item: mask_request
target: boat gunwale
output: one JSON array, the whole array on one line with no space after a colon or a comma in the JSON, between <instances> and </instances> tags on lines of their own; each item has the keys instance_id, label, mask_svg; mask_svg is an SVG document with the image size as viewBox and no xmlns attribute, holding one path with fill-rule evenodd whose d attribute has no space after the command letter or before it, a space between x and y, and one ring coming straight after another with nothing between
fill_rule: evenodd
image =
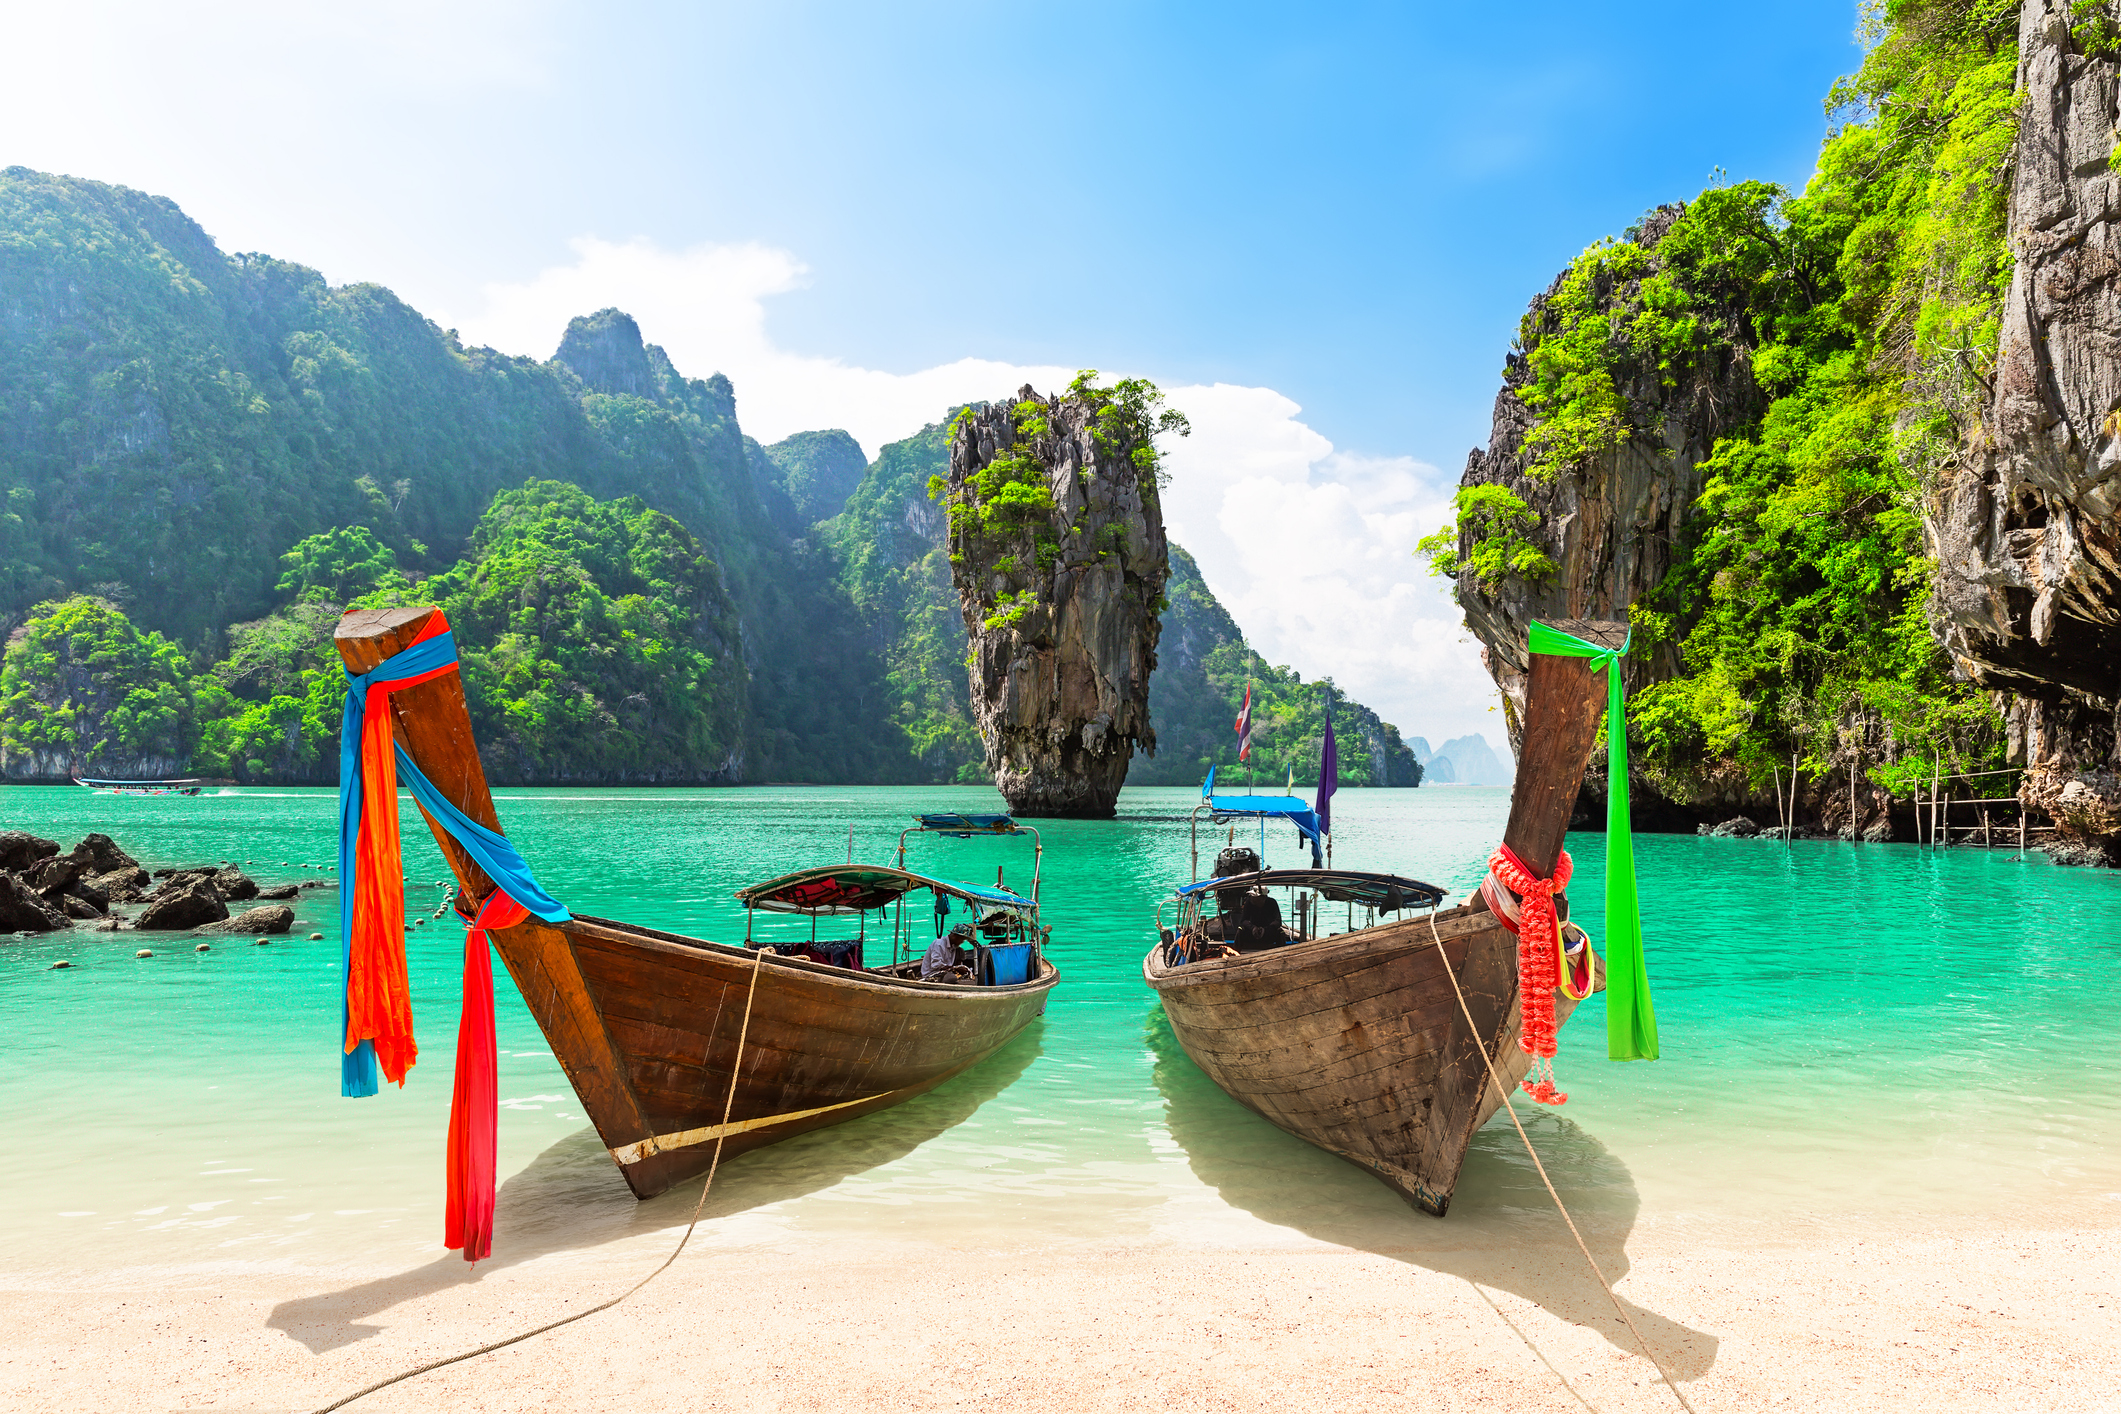
<instances>
[{"instance_id":1,"label":"boat gunwale","mask_svg":"<svg viewBox=\"0 0 2121 1414\"><path fill-rule=\"evenodd\" d=\"M1041 954L1039 976L1022 983L992 986L932 982L865 971L858 972L805 958L779 955L769 947L753 949L693 938L592 915L575 914L566 922L549 925L563 932L576 932L606 941L623 943L677 956L693 956L704 954L748 966L763 952L765 963L836 985L875 988L888 993L905 992L977 1000L1020 996L1052 988L1060 978L1059 969Z\"/></svg>"},{"instance_id":2,"label":"boat gunwale","mask_svg":"<svg viewBox=\"0 0 2121 1414\"><path fill-rule=\"evenodd\" d=\"M1500 927L1502 923L1477 896L1464 904L1350 932L1300 941L1231 958L1209 959L1175 966L1157 961L1165 944L1159 939L1144 957L1143 978L1155 990L1267 976L1326 962L1346 962L1371 951L1385 950L1417 951L1437 946L1435 936L1387 937L1379 935L1432 918L1447 942L1486 926L1472 922L1484 914L1489 925Z\"/></svg>"}]
</instances>

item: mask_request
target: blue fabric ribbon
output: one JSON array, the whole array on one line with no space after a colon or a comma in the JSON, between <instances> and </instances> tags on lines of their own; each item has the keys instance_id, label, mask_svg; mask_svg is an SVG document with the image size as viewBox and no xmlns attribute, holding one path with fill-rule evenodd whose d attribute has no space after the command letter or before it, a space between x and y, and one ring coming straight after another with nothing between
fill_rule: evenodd
<instances>
[{"instance_id":1,"label":"blue fabric ribbon","mask_svg":"<svg viewBox=\"0 0 2121 1414\"><path fill-rule=\"evenodd\" d=\"M352 915L354 907L356 844L365 793L358 756L369 688L420 676L459 661L453 633L445 632L407 648L363 675L346 674L348 685L342 709L340 785L339 879L342 946L342 1013L340 1031L342 1096L373 1096L380 1089L380 1073L371 1042L363 1039L351 1053L342 1049L349 1018L344 988L350 979ZM504 836L473 821L445 798L412 761L401 743L394 746L398 778L495 884L533 914L550 922L566 922L572 915L539 886L522 856ZM395 809L396 801L377 805Z\"/></svg>"}]
</instances>

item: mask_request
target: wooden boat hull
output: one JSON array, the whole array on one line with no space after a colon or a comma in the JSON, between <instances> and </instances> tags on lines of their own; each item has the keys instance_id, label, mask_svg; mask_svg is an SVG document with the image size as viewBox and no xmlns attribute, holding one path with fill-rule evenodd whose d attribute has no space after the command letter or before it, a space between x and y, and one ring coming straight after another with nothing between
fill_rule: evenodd
<instances>
[{"instance_id":1,"label":"wooden boat hull","mask_svg":"<svg viewBox=\"0 0 2121 1414\"><path fill-rule=\"evenodd\" d=\"M1470 1138L1502 1104L1479 1053L1485 1047L1503 1081L1514 1088L1529 1071L1530 1059L1518 1045L1521 1023L1516 973L1517 939L1477 903L1439 913L1435 926L1478 1030L1470 1031L1436 953L1428 916L1231 959L1168 967L1158 946L1144 960L1144 970L1184 1051L1223 1091L1279 1127L1373 1173L1425 1212L1445 1215ZM1576 1003L1557 995L1557 1022L1565 1022Z\"/></svg>"},{"instance_id":2,"label":"wooden boat hull","mask_svg":"<svg viewBox=\"0 0 2121 1414\"><path fill-rule=\"evenodd\" d=\"M1012 987L956 986L863 974L766 952L745 1031L744 1014L756 956L750 951L582 916L560 926L533 920L493 934L499 952L603 1141L637 1198L649 1198L707 1170L719 1136L725 1158L888 1107L935 1087L998 1050L1042 1013L1059 971L1045 962L1037 979ZM725 1133L724 1116L740 1033L745 1033L741 1064Z\"/></svg>"}]
</instances>

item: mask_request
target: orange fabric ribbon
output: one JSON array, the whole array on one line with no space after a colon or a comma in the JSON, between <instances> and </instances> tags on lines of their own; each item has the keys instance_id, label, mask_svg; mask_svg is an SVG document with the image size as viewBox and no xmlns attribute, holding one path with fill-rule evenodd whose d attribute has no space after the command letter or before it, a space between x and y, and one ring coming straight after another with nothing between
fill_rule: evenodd
<instances>
[{"instance_id":1,"label":"orange fabric ribbon","mask_svg":"<svg viewBox=\"0 0 2121 1414\"><path fill-rule=\"evenodd\" d=\"M1573 861L1564 849L1559 854L1552 879L1540 879L1505 843L1488 860L1496 879L1521 898L1518 926L1519 982L1522 1023L1519 1047L1534 1058L1533 1077L1522 1086L1526 1093L1542 1104L1565 1104L1567 1096L1555 1087L1551 1062L1557 1051L1558 1037L1554 995L1561 982L1555 894L1565 888L1573 872Z\"/></svg>"}]
</instances>

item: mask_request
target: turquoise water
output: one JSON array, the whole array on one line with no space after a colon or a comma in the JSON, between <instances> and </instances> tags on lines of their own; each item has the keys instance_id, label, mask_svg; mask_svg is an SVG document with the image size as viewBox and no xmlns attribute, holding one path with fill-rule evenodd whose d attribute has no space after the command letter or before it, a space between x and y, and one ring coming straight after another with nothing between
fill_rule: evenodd
<instances>
[{"instance_id":1,"label":"turquoise water","mask_svg":"<svg viewBox=\"0 0 2121 1414\"><path fill-rule=\"evenodd\" d=\"M2121 1201L2114 1009L2120 877L1989 852L1649 836L1637 842L1664 1058L1655 1064L1608 1064L1598 998L1563 1031L1560 1076L1572 1102L1529 1126L1573 1207L1619 1232L1645 1215L1794 1227L1860 1216L1923 1226L1993 1214L2061 1222L2084 1205ZM224 938L202 955L182 935L72 933L0 940L0 1245L12 1263L416 1260L436 1254L462 932L443 919L416 930L409 947L422 1058L405 1090L358 1102L337 1097L338 952L335 891L304 894L295 933L266 947ZM988 1064L912 1103L733 1161L709 1204L722 1242L795 1233L985 1241L1373 1241L1384 1228L1422 1242L1544 1216L1544 1199L1505 1120L1479 1135L1450 1220L1417 1219L1370 1178L1274 1130L1228 1101L1175 1048L1139 972L1159 891L1188 874L1185 789L1127 791L1118 822L1050 822L1043 893L1063 980L1044 1019ZM738 885L847 854L883 861L916 808L1000 808L985 789L507 790L499 814L550 890L576 910L723 941L742 937ZM684 1220L692 1192L636 1206L599 1146L535 1026L501 972L501 1258L587 1244ZM0 824L71 842L101 828L150 867L236 859L265 884L317 877L334 856L335 798L327 791L236 791L194 798L125 799L18 786L0 790ZM1423 876L1463 896L1504 821L1505 791L1345 791L1336 802L1336 862ZM959 879L1025 881L1029 850L1014 841L918 841L908 863ZM403 819L411 916L430 913L447 869L408 802ZM1603 837L1577 836L1579 916L1597 933ZM1299 859L1286 830L1270 838L1273 863Z\"/></svg>"}]
</instances>

